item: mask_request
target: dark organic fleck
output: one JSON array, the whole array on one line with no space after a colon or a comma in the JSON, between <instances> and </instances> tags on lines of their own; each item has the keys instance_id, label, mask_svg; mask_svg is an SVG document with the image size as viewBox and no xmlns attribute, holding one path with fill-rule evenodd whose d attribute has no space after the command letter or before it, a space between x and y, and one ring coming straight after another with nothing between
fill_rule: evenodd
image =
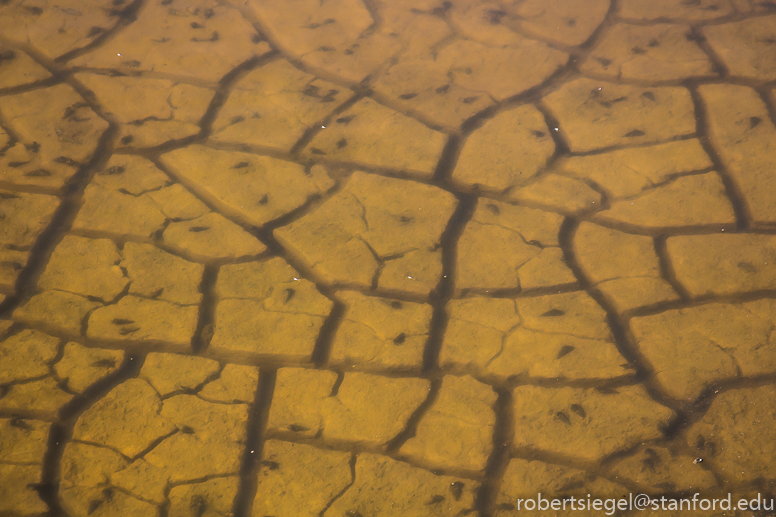
<instances>
[{"instance_id":1,"label":"dark organic fleck","mask_svg":"<svg viewBox=\"0 0 776 517\"><path fill-rule=\"evenodd\" d=\"M42 14L43 10L42 8L35 6L25 6L24 8L29 12L35 15L39 15Z\"/></svg>"},{"instance_id":2,"label":"dark organic fleck","mask_svg":"<svg viewBox=\"0 0 776 517\"><path fill-rule=\"evenodd\" d=\"M203 15L205 19L209 19L213 17L215 14L214 10L212 8L208 8L203 11Z\"/></svg>"},{"instance_id":3,"label":"dark organic fleck","mask_svg":"<svg viewBox=\"0 0 776 517\"><path fill-rule=\"evenodd\" d=\"M195 431L194 430L192 427L185 425L180 428L180 431L185 434L194 434Z\"/></svg>"},{"instance_id":4,"label":"dark organic fleck","mask_svg":"<svg viewBox=\"0 0 776 517\"><path fill-rule=\"evenodd\" d=\"M91 364L92 367L102 367L111 368L116 366L116 361L113 359L108 358L104 359L101 359L96 361Z\"/></svg>"},{"instance_id":5,"label":"dark organic fleck","mask_svg":"<svg viewBox=\"0 0 776 517\"><path fill-rule=\"evenodd\" d=\"M429 501L424 504L427 505L432 505L440 503L444 501L445 497L441 495L434 495Z\"/></svg>"},{"instance_id":6,"label":"dark organic fleck","mask_svg":"<svg viewBox=\"0 0 776 517\"><path fill-rule=\"evenodd\" d=\"M196 494L191 497L190 504L189 506L192 511L192 515L196 517L201 517L205 515L207 508L207 502L202 495Z\"/></svg>"},{"instance_id":7,"label":"dark organic fleck","mask_svg":"<svg viewBox=\"0 0 776 517\"><path fill-rule=\"evenodd\" d=\"M348 144L346 139L344 138L343 138L336 142L336 145L338 149L341 149L347 146Z\"/></svg>"},{"instance_id":8,"label":"dark organic fleck","mask_svg":"<svg viewBox=\"0 0 776 517\"><path fill-rule=\"evenodd\" d=\"M466 104L470 104L477 100L480 97L476 96L472 96L462 99L462 102Z\"/></svg>"},{"instance_id":9,"label":"dark organic fleck","mask_svg":"<svg viewBox=\"0 0 776 517\"><path fill-rule=\"evenodd\" d=\"M406 338L406 334L402 332L393 339L393 343L396 345L401 345L405 343Z\"/></svg>"},{"instance_id":10,"label":"dark organic fleck","mask_svg":"<svg viewBox=\"0 0 776 517\"><path fill-rule=\"evenodd\" d=\"M457 481L450 484L450 490L455 500L459 501L462 496L465 485L463 482Z\"/></svg>"},{"instance_id":11,"label":"dark organic fleck","mask_svg":"<svg viewBox=\"0 0 776 517\"><path fill-rule=\"evenodd\" d=\"M403 308L403 306L401 302L399 301L392 301L390 304L390 306L394 309L399 310Z\"/></svg>"},{"instance_id":12,"label":"dark organic fleck","mask_svg":"<svg viewBox=\"0 0 776 517\"><path fill-rule=\"evenodd\" d=\"M415 93L407 93L405 94L399 95L399 98L404 100L408 100L413 98L417 96L419 94Z\"/></svg>"},{"instance_id":13,"label":"dark organic fleck","mask_svg":"<svg viewBox=\"0 0 776 517\"><path fill-rule=\"evenodd\" d=\"M296 292L295 289L291 288L287 288L284 292L284 298L283 303L286 304L293 298Z\"/></svg>"},{"instance_id":14,"label":"dark organic fleck","mask_svg":"<svg viewBox=\"0 0 776 517\"><path fill-rule=\"evenodd\" d=\"M336 119L336 122L342 124L346 125L351 121L353 120L355 116L351 115L352 116L341 117Z\"/></svg>"},{"instance_id":15,"label":"dark organic fleck","mask_svg":"<svg viewBox=\"0 0 776 517\"><path fill-rule=\"evenodd\" d=\"M318 155L325 155L327 154L323 151L317 148L314 148L314 147L310 149L311 153Z\"/></svg>"},{"instance_id":16,"label":"dark organic fleck","mask_svg":"<svg viewBox=\"0 0 776 517\"><path fill-rule=\"evenodd\" d=\"M531 132L535 137L540 138L544 137L547 134L544 132L535 130Z\"/></svg>"},{"instance_id":17,"label":"dark organic fleck","mask_svg":"<svg viewBox=\"0 0 776 517\"><path fill-rule=\"evenodd\" d=\"M24 176L29 177L46 177L51 176L51 172L47 170L42 168L40 168L30 171L24 173Z\"/></svg>"},{"instance_id":18,"label":"dark organic fleck","mask_svg":"<svg viewBox=\"0 0 776 517\"><path fill-rule=\"evenodd\" d=\"M236 164L231 167L233 169L237 169L249 167L250 163L246 161L242 161Z\"/></svg>"},{"instance_id":19,"label":"dark organic fleck","mask_svg":"<svg viewBox=\"0 0 776 517\"><path fill-rule=\"evenodd\" d=\"M252 43L256 44L261 42L262 41L262 37L258 34L253 34L251 38Z\"/></svg>"},{"instance_id":20,"label":"dark organic fleck","mask_svg":"<svg viewBox=\"0 0 776 517\"><path fill-rule=\"evenodd\" d=\"M565 311L558 309L552 309L540 315L542 317L552 317L561 316L565 314Z\"/></svg>"},{"instance_id":21,"label":"dark organic fleck","mask_svg":"<svg viewBox=\"0 0 776 517\"><path fill-rule=\"evenodd\" d=\"M13 168L17 168L27 163L30 163L27 161L11 161L13 162L9 162L8 165Z\"/></svg>"},{"instance_id":22,"label":"dark organic fleck","mask_svg":"<svg viewBox=\"0 0 776 517\"><path fill-rule=\"evenodd\" d=\"M500 210L498 206L492 203L489 203L484 206L494 215L500 215Z\"/></svg>"},{"instance_id":23,"label":"dark organic fleck","mask_svg":"<svg viewBox=\"0 0 776 517\"><path fill-rule=\"evenodd\" d=\"M603 67L606 67L610 65L612 61L612 60L604 58L600 58L596 57L595 60L599 62Z\"/></svg>"},{"instance_id":24,"label":"dark organic fleck","mask_svg":"<svg viewBox=\"0 0 776 517\"><path fill-rule=\"evenodd\" d=\"M260 462L262 465L268 467L270 471L271 470L277 470L279 467L279 463L274 461L268 460L264 460Z\"/></svg>"},{"instance_id":25,"label":"dark organic fleck","mask_svg":"<svg viewBox=\"0 0 776 517\"><path fill-rule=\"evenodd\" d=\"M566 21L566 25L569 27L574 27L576 24L576 19L572 18L571 18Z\"/></svg>"},{"instance_id":26,"label":"dark organic fleck","mask_svg":"<svg viewBox=\"0 0 776 517\"><path fill-rule=\"evenodd\" d=\"M124 325L131 324L135 323L135 321L130 319L116 318L114 318L111 322L112 324L117 325Z\"/></svg>"},{"instance_id":27,"label":"dark organic fleck","mask_svg":"<svg viewBox=\"0 0 776 517\"><path fill-rule=\"evenodd\" d=\"M350 55L354 54L354 51L350 49L346 49L342 52L346 55Z\"/></svg>"},{"instance_id":28,"label":"dark organic fleck","mask_svg":"<svg viewBox=\"0 0 776 517\"><path fill-rule=\"evenodd\" d=\"M71 166L74 166L78 164L72 159L64 156L60 156L52 160L56 163L63 164Z\"/></svg>"},{"instance_id":29,"label":"dark organic fleck","mask_svg":"<svg viewBox=\"0 0 776 517\"><path fill-rule=\"evenodd\" d=\"M32 429L32 428L27 422L22 419L18 417L13 417L10 421L10 425L14 427L28 431Z\"/></svg>"},{"instance_id":30,"label":"dark organic fleck","mask_svg":"<svg viewBox=\"0 0 776 517\"><path fill-rule=\"evenodd\" d=\"M631 52L635 54L645 54L646 52L647 51L642 48L637 46L631 49Z\"/></svg>"},{"instance_id":31,"label":"dark organic fleck","mask_svg":"<svg viewBox=\"0 0 776 517\"><path fill-rule=\"evenodd\" d=\"M502 10L489 10L487 13L489 22L494 25L500 23L502 18L508 14Z\"/></svg>"},{"instance_id":32,"label":"dark organic fleck","mask_svg":"<svg viewBox=\"0 0 776 517\"><path fill-rule=\"evenodd\" d=\"M91 502L90 500L87 510L87 515L91 515L93 513L102 505L103 501L101 500L92 500Z\"/></svg>"},{"instance_id":33,"label":"dark organic fleck","mask_svg":"<svg viewBox=\"0 0 776 517\"><path fill-rule=\"evenodd\" d=\"M194 227L190 227L189 230L191 232L196 233L209 230L210 228L211 227L203 226L192 226Z\"/></svg>"},{"instance_id":34,"label":"dark organic fleck","mask_svg":"<svg viewBox=\"0 0 776 517\"><path fill-rule=\"evenodd\" d=\"M134 139L133 135L127 135L123 137L120 140L122 144L126 145L132 142Z\"/></svg>"},{"instance_id":35,"label":"dark organic fleck","mask_svg":"<svg viewBox=\"0 0 776 517\"><path fill-rule=\"evenodd\" d=\"M294 424L288 425L288 429L292 431L293 432L302 432L310 430L309 428L300 425Z\"/></svg>"},{"instance_id":36,"label":"dark organic fleck","mask_svg":"<svg viewBox=\"0 0 776 517\"><path fill-rule=\"evenodd\" d=\"M568 354L574 350L575 350L575 347L570 345L563 345L559 351L555 359L559 359Z\"/></svg>"},{"instance_id":37,"label":"dark organic fleck","mask_svg":"<svg viewBox=\"0 0 776 517\"><path fill-rule=\"evenodd\" d=\"M744 261L740 261L742 262L738 262L737 267L742 270L748 273L756 273L757 269L754 264Z\"/></svg>"},{"instance_id":38,"label":"dark organic fleck","mask_svg":"<svg viewBox=\"0 0 776 517\"><path fill-rule=\"evenodd\" d=\"M572 404L570 407L571 410L582 418L586 418L587 414L583 407L579 404Z\"/></svg>"},{"instance_id":39,"label":"dark organic fleck","mask_svg":"<svg viewBox=\"0 0 776 517\"><path fill-rule=\"evenodd\" d=\"M444 85L435 89L436 93L446 93L450 88L450 84L445 84L447 85Z\"/></svg>"},{"instance_id":40,"label":"dark organic fleck","mask_svg":"<svg viewBox=\"0 0 776 517\"><path fill-rule=\"evenodd\" d=\"M166 6L171 4L173 0L161 0L161 5Z\"/></svg>"},{"instance_id":41,"label":"dark organic fleck","mask_svg":"<svg viewBox=\"0 0 776 517\"><path fill-rule=\"evenodd\" d=\"M335 50L333 47L327 46L320 46L318 49L318 50L326 52L331 52Z\"/></svg>"},{"instance_id":42,"label":"dark organic fleck","mask_svg":"<svg viewBox=\"0 0 776 517\"><path fill-rule=\"evenodd\" d=\"M136 68L140 66L141 62L137 60L126 60L128 61L123 61L122 64L128 67L132 68Z\"/></svg>"},{"instance_id":43,"label":"dark organic fleck","mask_svg":"<svg viewBox=\"0 0 776 517\"><path fill-rule=\"evenodd\" d=\"M556 412L555 417L555 419L559 420L568 425L571 425L571 421L568 415L564 412Z\"/></svg>"},{"instance_id":44,"label":"dark organic fleck","mask_svg":"<svg viewBox=\"0 0 776 517\"><path fill-rule=\"evenodd\" d=\"M268 194L264 194L260 199L258 202L259 205L266 205L268 202Z\"/></svg>"},{"instance_id":45,"label":"dark organic fleck","mask_svg":"<svg viewBox=\"0 0 776 517\"><path fill-rule=\"evenodd\" d=\"M204 28L205 27L197 22L191 22L190 24L191 28L196 29Z\"/></svg>"},{"instance_id":46,"label":"dark organic fleck","mask_svg":"<svg viewBox=\"0 0 776 517\"><path fill-rule=\"evenodd\" d=\"M102 33L106 29L100 28L102 27L92 26L87 34L87 38L90 38L97 35Z\"/></svg>"},{"instance_id":47,"label":"dark organic fleck","mask_svg":"<svg viewBox=\"0 0 776 517\"><path fill-rule=\"evenodd\" d=\"M399 217L400 222L403 223L408 223L414 220L414 217L410 216L403 215Z\"/></svg>"},{"instance_id":48,"label":"dark organic fleck","mask_svg":"<svg viewBox=\"0 0 776 517\"><path fill-rule=\"evenodd\" d=\"M759 117L753 116L749 118L750 124L750 129L752 129L759 125L762 121L763 120Z\"/></svg>"},{"instance_id":49,"label":"dark organic fleck","mask_svg":"<svg viewBox=\"0 0 776 517\"><path fill-rule=\"evenodd\" d=\"M150 298L155 299L157 298L163 293L164 289L163 287L157 289L151 293L150 294Z\"/></svg>"},{"instance_id":50,"label":"dark organic fleck","mask_svg":"<svg viewBox=\"0 0 776 517\"><path fill-rule=\"evenodd\" d=\"M126 335L133 333L141 329L138 327L124 327L119 330L119 334L123 336Z\"/></svg>"},{"instance_id":51,"label":"dark organic fleck","mask_svg":"<svg viewBox=\"0 0 776 517\"><path fill-rule=\"evenodd\" d=\"M623 135L626 137L636 137L645 135L645 132L637 129L635 129Z\"/></svg>"},{"instance_id":52,"label":"dark organic fleck","mask_svg":"<svg viewBox=\"0 0 776 517\"><path fill-rule=\"evenodd\" d=\"M659 41L656 39L651 39L647 45L647 46L652 48L657 47L660 45Z\"/></svg>"},{"instance_id":53,"label":"dark organic fleck","mask_svg":"<svg viewBox=\"0 0 776 517\"><path fill-rule=\"evenodd\" d=\"M652 101L656 101L656 99L653 93L649 91L646 91L641 94L641 97L648 99Z\"/></svg>"},{"instance_id":54,"label":"dark organic fleck","mask_svg":"<svg viewBox=\"0 0 776 517\"><path fill-rule=\"evenodd\" d=\"M238 115L233 117L232 117L230 121L231 124L235 124L245 120L244 116Z\"/></svg>"},{"instance_id":55,"label":"dark organic fleck","mask_svg":"<svg viewBox=\"0 0 776 517\"><path fill-rule=\"evenodd\" d=\"M605 394L617 394L616 390L612 388L601 386L603 387L598 387L594 388L600 393Z\"/></svg>"}]
</instances>

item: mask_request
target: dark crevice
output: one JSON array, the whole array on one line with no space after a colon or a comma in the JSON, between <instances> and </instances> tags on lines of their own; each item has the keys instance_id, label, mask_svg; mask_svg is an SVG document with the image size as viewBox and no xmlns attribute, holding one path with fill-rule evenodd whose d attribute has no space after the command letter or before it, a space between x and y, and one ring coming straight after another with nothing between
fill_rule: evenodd
<instances>
[{"instance_id":1,"label":"dark crevice","mask_svg":"<svg viewBox=\"0 0 776 517\"><path fill-rule=\"evenodd\" d=\"M219 267L215 265L205 265L202 278L199 289L202 294L199 310L197 326L191 342L192 350L195 354L199 354L208 347L214 331L215 317L215 311L217 299L215 288Z\"/></svg>"},{"instance_id":2,"label":"dark crevice","mask_svg":"<svg viewBox=\"0 0 776 517\"><path fill-rule=\"evenodd\" d=\"M331 311L324 321L318 334L311 358L312 362L318 367L323 367L328 363L336 332L348 307L341 301L334 299Z\"/></svg>"},{"instance_id":3,"label":"dark crevice","mask_svg":"<svg viewBox=\"0 0 776 517\"><path fill-rule=\"evenodd\" d=\"M450 135L443 149L432 178L432 182L437 185L448 184L451 180L453 171L462 148L462 140L460 136L456 135Z\"/></svg>"},{"instance_id":4,"label":"dark crevice","mask_svg":"<svg viewBox=\"0 0 776 517\"><path fill-rule=\"evenodd\" d=\"M728 198L733 208L737 223L737 229L741 231L751 228L751 214L740 188L720 158L711 137L708 109L696 86L689 89L693 103L696 122L696 131L702 146L708 155L721 179Z\"/></svg>"},{"instance_id":5,"label":"dark crevice","mask_svg":"<svg viewBox=\"0 0 776 517\"><path fill-rule=\"evenodd\" d=\"M496 510L496 504L502 479L510 461L514 437L515 427L513 409L513 393L511 389L495 389L498 397L494 405L494 409L496 418L493 437L493 449L485 468L485 477L481 485L475 501L475 506L478 510L481 517L491 517Z\"/></svg>"},{"instance_id":6,"label":"dark crevice","mask_svg":"<svg viewBox=\"0 0 776 517\"><path fill-rule=\"evenodd\" d=\"M606 319L614 340L614 344L619 352L628 362L636 373L636 377L644 386L648 394L657 402L680 414L682 410L681 405L674 399L663 392L655 380L651 366L641 354L634 342L633 337L630 333L627 321L616 310L612 303L592 283L579 265L574 252L573 242L574 236L579 224L579 220L568 216L562 223L559 233L559 240L564 256L564 260L582 287L587 291L589 295L606 313Z\"/></svg>"},{"instance_id":7,"label":"dark crevice","mask_svg":"<svg viewBox=\"0 0 776 517\"><path fill-rule=\"evenodd\" d=\"M67 443L71 440L74 428L78 418L96 402L117 386L125 381L138 375L144 360L144 355L127 354L119 368L92 384L79 395L75 396L59 410L57 422L53 423L50 429L47 446L43 459L41 483L36 487L41 498L49 508L49 514L53 517L63 517L67 515L61 507L59 499L60 463Z\"/></svg>"},{"instance_id":8,"label":"dark crevice","mask_svg":"<svg viewBox=\"0 0 776 517\"><path fill-rule=\"evenodd\" d=\"M291 148L289 152L290 156L297 156L314 138L321 130L327 128L335 117L350 108L364 97L362 94L356 93L337 107L321 121L314 124L310 127L308 127L300 138Z\"/></svg>"},{"instance_id":9,"label":"dark crevice","mask_svg":"<svg viewBox=\"0 0 776 517\"><path fill-rule=\"evenodd\" d=\"M473 195L462 194L458 196L458 205L455 210L440 238L440 242L442 257L442 277L435 289L430 296L430 302L433 307L428 339L425 345L423 360L423 372L428 374L439 369L439 356L445 331L448 323L449 316L446 310L446 304L454 295L457 255L457 243L466 225L471 218L476 207L476 199Z\"/></svg>"},{"instance_id":10,"label":"dark crevice","mask_svg":"<svg viewBox=\"0 0 776 517\"><path fill-rule=\"evenodd\" d=\"M687 300L691 298L691 293L679 281L676 276L672 261L667 249L667 240L666 236L659 236L654 239L654 249L659 261L660 272L663 279L671 285L675 292L679 295L682 300Z\"/></svg>"},{"instance_id":11,"label":"dark crevice","mask_svg":"<svg viewBox=\"0 0 776 517\"><path fill-rule=\"evenodd\" d=\"M435 379L430 381L430 387L429 392L426 398L411 415L408 419L404 429L386 444L386 453L390 454L397 451L410 439L416 436L417 429L422 419L438 398L442 383L441 379Z\"/></svg>"},{"instance_id":12,"label":"dark crevice","mask_svg":"<svg viewBox=\"0 0 776 517\"><path fill-rule=\"evenodd\" d=\"M199 138L207 138L212 132L212 127L222 107L226 102L233 86L238 81L249 72L274 60L280 56L276 51L270 51L259 56L254 56L243 62L223 76L219 81L219 86L210 103L199 123L200 129Z\"/></svg>"},{"instance_id":13,"label":"dark crevice","mask_svg":"<svg viewBox=\"0 0 776 517\"><path fill-rule=\"evenodd\" d=\"M256 493L258 477L258 470L263 451L270 408L274 392L277 374L277 370L262 369L260 371L259 381L256 392L254 402L250 409L246 426L246 440L239 475L240 480L233 507L233 517L249 517L252 513L253 500Z\"/></svg>"},{"instance_id":14,"label":"dark crevice","mask_svg":"<svg viewBox=\"0 0 776 517\"><path fill-rule=\"evenodd\" d=\"M44 270L55 247L70 228L80 208L83 192L96 171L101 170L105 165L110 157L113 143L118 134L118 126L111 123L99 139L97 148L88 163L80 167L68 181L63 188L63 197L62 201L52 216L50 223L40 234L33 245L27 262L17 277L15 285L15 294L7 297L0 305L0 318L5 317L23 302L30 298L36 292L38 279Z\"/></svg>"},{"instance_id":15,"label":"dark crevice","mask_svg":"<svg viewBox=\"0 0 776 517\"><path fill-rule=\"evenodd\" d=\"M722 78L726 78L729 77L729 69L722 59L714 50L709 43L702 31L701 27L697 26L692 26L689 33L687 35L687 39L696 43L703 51L707 56L712 64L712 70Z\"/></svg>"},{"instance_id":16,"label":"dark crevice","mask_svg":"<svg viewBox=\"0 0 776 517\"><path fill-rule=\"evenodd\" d=\"M134 0L132 3L119 11L115 11L119 19L113 27L104 31L94 38L91 42L84 46L67 52L54 59L54 63L64 63L89 52L99 47L104 43L112 38L125 27L130 25L136 20L138 12L146 0Z\"/></svg>"}]
</instances>

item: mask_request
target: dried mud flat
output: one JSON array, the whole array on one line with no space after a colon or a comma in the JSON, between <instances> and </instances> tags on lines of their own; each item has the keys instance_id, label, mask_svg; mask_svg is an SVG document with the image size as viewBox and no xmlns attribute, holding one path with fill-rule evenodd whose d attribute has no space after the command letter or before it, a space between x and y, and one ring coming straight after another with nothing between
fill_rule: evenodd
<instances>
[{"instance_id":1,"label":"dried mud flat","mask_svg":"<svg viewBox=\"0 0 776 517\"><path fill-rule=\"evenodd\" d=\"M542 495L620 497L637 492L658 496L776 493L776 59L776 5L759 0L526 0L522 1L266 0L4 0L0 10L0 516L517 516L516 499Z\"/></svg>"}]
</instances>

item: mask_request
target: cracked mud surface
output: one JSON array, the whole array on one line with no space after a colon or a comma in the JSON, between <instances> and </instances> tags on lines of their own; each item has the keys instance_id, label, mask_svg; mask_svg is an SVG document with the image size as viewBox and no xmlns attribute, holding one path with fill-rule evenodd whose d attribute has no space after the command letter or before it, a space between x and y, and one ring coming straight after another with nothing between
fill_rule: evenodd
<instances>
[{"instance_id":1,"label":"cracked mud surface","mask_svg":"<svg viewBox=\"0 0 776 517\"><path fill-rule=\"evenodd\" d=\"M656 496L774 493L776 489L776 99L776 6L757 0L529 0L517 1L257 0L0 0L0 516L511 516L518 498L542 495L619 497L636 491Z\"/></svg>"}]
</instances>

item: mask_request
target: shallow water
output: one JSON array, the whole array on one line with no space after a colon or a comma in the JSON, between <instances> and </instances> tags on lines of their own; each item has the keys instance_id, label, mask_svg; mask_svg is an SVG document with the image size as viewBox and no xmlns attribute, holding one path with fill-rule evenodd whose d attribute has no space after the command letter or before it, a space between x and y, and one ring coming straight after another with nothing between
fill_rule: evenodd
<instances>
[{"instance_id":1,"label":"shallow water","mask_svg":"<svg viewBox=\"0 0 776 517\"><path fill-rule=\"evenodd\" d=\"M776 4L754 0L517 0L513 1L289 0L4 0L0 10L0 516L383 516L646 515L725 515L774 515L776 439ZM764 502L744 510L738 500Z\"/></svg>"}]
</instances>

